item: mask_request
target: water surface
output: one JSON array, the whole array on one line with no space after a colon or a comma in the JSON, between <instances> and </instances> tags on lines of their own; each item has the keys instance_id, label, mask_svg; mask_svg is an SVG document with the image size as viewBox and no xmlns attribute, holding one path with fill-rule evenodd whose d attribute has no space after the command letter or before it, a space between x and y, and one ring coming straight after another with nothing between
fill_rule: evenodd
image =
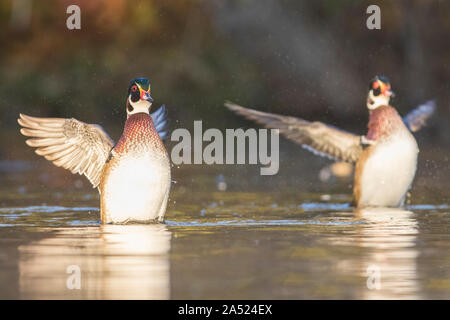
<instances>
[{"instance_id":1,"label":"water surface","mask_svg":"<svg viewBox=\"0 0 450 320\"><path fill-rule=\"evenodd\" d=\"M418 197L403 209L377 209L355 210L350 206L351 192L347 182L335 185L327 182L320 191L304 186L274 186L269 190L250 185L231 187L240 175L228 176L229 189L221 192L215 185L217 178L213 175L177 177L174 184L165 224L147 225L99 225L98 194L94 190L71 182L61 186L48 186L50 178L41 183L31 170L22 176L10 177L2 191L0 214L0 298L17 299L301 299L414 299L450 299L450 206L444 201L437 201L417 186L423 197ZM71 274L66 272L70 266L78 266L81 272L81 289L68 289L67 282ZM210 183L207 187L187 187L184 182L192 177L193 185L201 186ZM379 288L374 287L373 269L379 274ZM31 180L38 180L38 185L29 185Z\"/></svg>"}]
</instances>

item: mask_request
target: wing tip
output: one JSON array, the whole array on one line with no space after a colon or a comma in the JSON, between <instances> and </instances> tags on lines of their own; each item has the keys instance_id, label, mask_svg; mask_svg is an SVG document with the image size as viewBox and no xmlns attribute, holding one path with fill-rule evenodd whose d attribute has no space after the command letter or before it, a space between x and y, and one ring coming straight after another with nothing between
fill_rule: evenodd
<instances>
[{"instance_id":1,"label":"wing tip","mask_svg":"<svg viewBox=\"0 0 450 320\"><path fill-rule=\"evenodd\" d=\"M18 124L22 126L22 127L26 127L27 126L26 123L26 118L27 116L25 114L19 113L19 118L17 120Z\"/></svg>"},{"instance_id":2,"label":"wing tip","mask_svg":"<svg viewBox=\"0 0 450 320\"><path fill-rule=\"evenodd\" d=\"M228 100L225 100L224 105L224 106L230 110L235 111L243 108L242 106L238 105L237 104L232 102Z\"/></svg>"},{"instance_id":3,"label":"wing tip","mask_svg":"<svg viewBox=\"0 0 450 320\"><path fill-rule=\"evenodd\" d=\"M19 113L19 119L17 120L21 119L23 121L30 121L35 117L32 117L28 115L21 113Z\"/></svg>"},{"instance_id":4,"label":"wing tip","mask_svg":"<svg viewBox=\"0 0 450 320\"><path fill-rule=\"evenodd\" d=\"M28 146L32 147L36 147L34 139L28 139L26 140L25 141L25 142Z\"/></svg>"},{"instance_id":5,"label":"wing tip","mask_svg":"<svg viewBox=\"0 0 450 320\"><path fill-rule=\"evenodd\" d=\"M26 130L25 125L23 129L22 127L20 130L20 133L24 136L29 137L32 136L27 133L27 128Z\"/></svg>"}]
</instances>

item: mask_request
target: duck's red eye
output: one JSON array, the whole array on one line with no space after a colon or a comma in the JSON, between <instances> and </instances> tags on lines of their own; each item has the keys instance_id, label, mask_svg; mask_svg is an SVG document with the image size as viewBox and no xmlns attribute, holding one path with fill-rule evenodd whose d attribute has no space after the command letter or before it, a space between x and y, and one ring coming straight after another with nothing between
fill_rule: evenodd
<instances>
[{"instance_id":1,"label":"duck's red eye","mask_svg":"<svg viewBox=\"0 0 450 320\"><path fill-rule=\"evenodd\" d=\"M378 89L379 87L379 83L377 82L373 82L373 89Z\"/></svg>"},{"instance_id":2,"label":"duck's red eye","mask_svg":"<svg viewBox=\"0 0 450 320\"><path fill-rule=\"evenodd\" d=\"M133 91L131 92L136 92L137 91L137 87L135 84L134 86L132 86L131 90Z\"/></svg>"}]
</instances>

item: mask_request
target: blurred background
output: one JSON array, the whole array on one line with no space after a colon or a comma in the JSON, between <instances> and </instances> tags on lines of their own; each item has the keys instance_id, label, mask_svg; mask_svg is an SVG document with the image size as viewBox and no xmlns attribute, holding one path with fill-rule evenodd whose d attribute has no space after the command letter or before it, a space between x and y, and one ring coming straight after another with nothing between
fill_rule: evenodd
<instances>
[{"instance_id":1,"label":"blurred background","mask_svg":"<svg viewBox=\"0 0 450 320\"><path fill-rule=\"evenodd\" d=\"M403 298L450 298L449 214L450 182L450 0L379 1L337 0L170 0L144 1L108 0L0 0L0 298L121 298L230 299L305 298L342 299ZM437 110L424 129L414 133L420 148L418 169L406 210L354 211L349 205L352 195L352 168L332 165L331 161L314 155L281 137L278 175L260 176L260 165L181 165L172 167L173 181L165 225L136 226L131 233L130 226L99 226L98 193L83 176L73 175L36 155L19 132L18 113L44 117L74 117L84 122L101 124L115 141L120 137L126 117L125 104L129 81L139 76L151 79L154 107L165 104L169 113L171 129L193 127L193 120L203 120L203 128L258 128L256 124L237 117L222 105L226 99L251 108L325 122L358 134L365 134L368 117L366 98L369 81L376 75L387 75L397 96L392 102L402 115L428 100L436 98ZM66 290L66 265L78 265L83 268L83 290ZM382 291L367 290L367 269L371 264L382 268ZM66 29L66 8L74 3L81 8L81 30ZM375 3L381 8L381 30L368 30L366 8ZM173 142L166 143L170 153Z\"/></svg>"},{"instance_id":2,"label":"blurred background","mask_svg":"<svg viewBox=\"0 0 450 320\"><path fill-rule=\"evenodd\" d=\"M35 116L56 117L73 117L85 122L101 124L115 141L120 137L125 117L126 91L130 80L139 76L151 79L154 105L167 104L172 129L179 127L191 128L194 120L203 120L203 128L218 128L257 127L252 123L240 119L223 107L223 101L229 100L252 108L326 122L361 135L365 132L368 115L365 102L369 80L377 74L389 77L396 96L392 103L403 114L429 99L437 99L437 113L429 122L428 126L416 134L421 149L419 172L415 184L421 192L416 197L448 198L450 131L449 87L450 83L450 2L437 0L397 1L375 1L381 7L381 30L368 30L366 9L373 1L351 0L282 1L268 0L203 1L197 0L169 1L81 0L59 1L5 0L0 2L0 144L0 178L5 182L23 179L18 191L36 183L36 187L90 189L87 180L54 167L33 153L20 134L16 120L20 112ZM281 187L301 186L307 190L333 190L330 181L321 182L318 173L331 162L316 157L281 138L279 176L261 177L257 166L183 166L174 168L175 188L208 187L227 181L229 188L236 190L259 188L271 191ZM81 7L81 30L68 30L66 26L66 7L75 3ZM340 188L350 193L351 179L337 181ZM16 175L28 170L33 176ZM248 171L250 179L241 179ZM200 172L209 172L204 178Z\"/></svg>"}]
</instances>

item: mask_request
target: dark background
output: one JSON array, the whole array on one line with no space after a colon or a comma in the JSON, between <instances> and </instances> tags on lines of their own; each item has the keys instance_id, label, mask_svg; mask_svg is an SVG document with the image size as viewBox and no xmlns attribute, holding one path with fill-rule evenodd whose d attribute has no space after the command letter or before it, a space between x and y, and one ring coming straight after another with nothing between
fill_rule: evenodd
<instances>
[{"instance_id":1,"label":"dark background","mask_svg":"<svg viewBox=\"0 0 450 320\"><path fill-rule=\"evenodd\" d=\"M223 108L223 101L229 100L257 109L324 121L359 134L365 133L368 114L365 103L369 80L376 75L385 75L390 79L397 96L391 103L404 115L411 109L429 99L437 98L438 111L427 127L416 135L421 149L421 165L435 168L429 175L436 178L436 172L448 172L448 152L450 148L449 68L450 58L450 1L364 1L358 0L272 1L268 0L214 1L128 1L122 0L42 1L22 0L14 1L0 1L0 158L3 162L3 171L8 171L7 161L26 160L40 161L24 143L16 121L19 112L37 116L56 117L74 117L85 122L102 124L115 141L119 138L125 117L126 90L131 79L143 75L151 80L154 105L167 104L172 127L192 127L192 121L202 119L204 130L209 127L228 128L256 126L239 118ZM282 140L281 155L295 160L282 162L280 174L287 163L293 168L302 164L326 163ZM66 7L77 3L81 9L81 30L67 30L66 25ZM381 30L368 30L366 26L366 9L372 3L381 7Z\"/></svg>"}]
</instances>

